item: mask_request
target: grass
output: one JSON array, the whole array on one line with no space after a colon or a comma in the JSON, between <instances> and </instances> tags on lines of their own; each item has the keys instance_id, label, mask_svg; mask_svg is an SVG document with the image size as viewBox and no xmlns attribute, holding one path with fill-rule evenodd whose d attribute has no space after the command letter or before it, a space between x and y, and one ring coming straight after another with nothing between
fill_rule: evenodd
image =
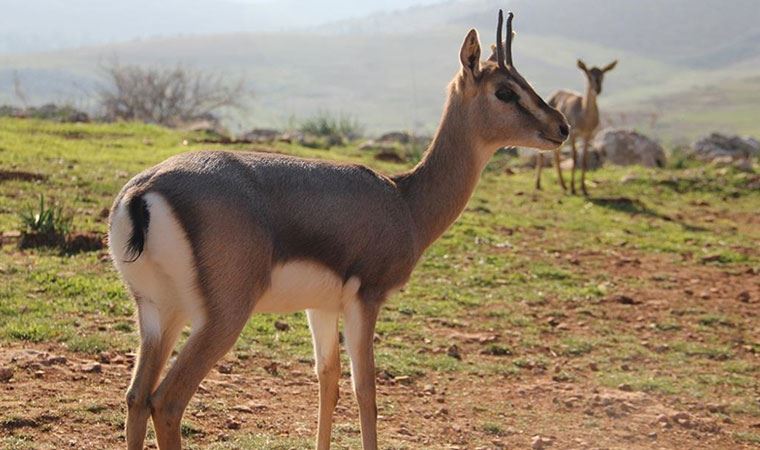
<instances>
[{"instance_id":1,"label":"grass","mask_svg":"<svg viewBox=\"0 0 760 450\"><path fill-rule=\"evenodd\" d=\"M378 323L377 366L393 375L420 378L436 372L525 379L563 364L554 381L613 387L628 383L634 390L691 398L749 398L757 384L758 362L741 345L760 350L756 337L750 333L752 319L685 297L669 307L611 305L606 299L617 292L640 292L643 297L651 289L683 289L682 282L663 275L617 269L609 263L626 255L667 261L668 267L716 267L728 273L760 267L760 255L750 243L760 241L760 231L750 220L760 209L760 192L748 188L752 176L730 169L718 175L715 169L682 162L667 169L608 168L590 174L592 199L561 195L552 174L547 172L544 192L534 192L531 170L505 176L506 157L500 156L489 166L467 210L422 259L409 284L384 308ZM45 174L45 181L0 180L0 231L16 230L20 227L18 212L40 198L66 205L73 213L71 230L106 232L105 213L119 189L133 175L175 153L201 148L198 135L138 124L60 124L31 120L0 119L0 156L4 169ZM60 343L85 356L103 351L133 351L137 343L133 304L104 253L61 254L45 249L20 251L10 244L0 247L0 342ZM287 316L260 314L250 319L232 353L242 359L255 355L278 361L312 360L310 336L303 312ZM408 165L377 161L351 144L327 152L278 143L272 150L298 155L364 163L388 173L404 170ZM302 448L312 441L262 434L240 435L210 448ZM499 342L462 345L462 360L446 356L455 332L498 333ZM504 433L500 423L482 420L479 428L493 437ZM23 436L1 440L5 448L28 448ZM190 448L201 448L191 425L185 431ZM593 363L601 368L592 376L583 375L581 369ZM758 412L737 400L736 409L748 415ZM287 321L290 330L277 332L274 321ZM746 432L735 439L750 443L758 436ZM353 448L355 433L340 442ZM721 255L702 264L702 256ZM568 255L579 255L580 263L573 263ZM226 146L244 151L244 146Z\"/></svg>"}]
</instances>

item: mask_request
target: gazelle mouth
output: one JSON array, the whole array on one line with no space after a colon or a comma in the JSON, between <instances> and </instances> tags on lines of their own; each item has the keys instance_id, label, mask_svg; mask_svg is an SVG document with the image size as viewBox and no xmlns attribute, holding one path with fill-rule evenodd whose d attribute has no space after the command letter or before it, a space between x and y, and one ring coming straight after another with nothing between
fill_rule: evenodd
<instances>
[{"instance_id":1,"label":"gazelle mouth","mask_svg":"<svg viewBox=\"0 0 760 450\"><path fill-rule=\"evenodd\" d=\"M543 133L539 133L539 137L558 146L563 144L565 141L565 139L558 139L547 136Z\"/></svg>"}]
</instances>

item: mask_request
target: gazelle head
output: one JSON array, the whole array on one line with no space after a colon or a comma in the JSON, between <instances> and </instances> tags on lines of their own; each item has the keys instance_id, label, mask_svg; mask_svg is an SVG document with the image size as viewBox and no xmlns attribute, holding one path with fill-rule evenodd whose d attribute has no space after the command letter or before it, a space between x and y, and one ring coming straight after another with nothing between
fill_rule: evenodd
<instances>
[{"instance_id":1,"label":"gazelle head","mask_svg":"<svg viewBox=\"0 0 760 450\"><path fill-rule=\"evenodd\" d=\"M461 68L460 73L452 85L452 96L460 96L461 104L467 111L466 119L469 126L477 130L480 137L488 147L517 146L531 147L544 150L551 150L560 146L569 135L569 127L563 115L544 101L518 72L513 65L511 45L513 38L512 25L513 13L508 14L506 43L502 42L503 14L500 9L499 14L496 42L491 57L482 63L480 59L481 50L477 32L473 28L466 36L460 52Z\"/></svg>"},{"instance_id":2,"label":"gazelle head","mask_svg":"<svg viewBox=\"0 0 760 450\"><path fill-rule=\"evenodd\" d=\"M593 67L589 70L586 65L582 60L578 59L577 64L579 69L581 69L585 74L588 80L590 86L596 94L600 94L602 91L602 85L605 73L613 69L617 63L617 59L603 68Z\"/></svg>"}]
</instances>

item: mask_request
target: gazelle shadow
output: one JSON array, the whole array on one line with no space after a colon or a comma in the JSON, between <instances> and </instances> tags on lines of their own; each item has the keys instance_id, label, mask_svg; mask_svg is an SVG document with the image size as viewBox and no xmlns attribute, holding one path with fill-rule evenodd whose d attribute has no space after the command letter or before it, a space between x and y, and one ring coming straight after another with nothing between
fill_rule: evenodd
<instances>
[{"instance_id":1,"label":"gazelle shadow","mask_svg":"<svg viewBox=\"0 0 760 450\"><path fill-rule=\"evenodd\" d=\"M649 207L640 200L635 198L623 197L588 197L587 200L596 206L600 206L608 209L633 215L641 215L658 219L678 224L688 231L693 231L697 232L708 231L708 229L700 226L692 225L680 220L674 218L666 214L663 214Z\"/></svg>"}]
</instances>

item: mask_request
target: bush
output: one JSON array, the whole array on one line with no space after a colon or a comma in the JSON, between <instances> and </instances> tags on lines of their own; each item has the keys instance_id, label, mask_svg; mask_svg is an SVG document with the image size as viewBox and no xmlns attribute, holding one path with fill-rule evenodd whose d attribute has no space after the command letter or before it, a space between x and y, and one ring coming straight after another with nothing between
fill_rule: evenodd
<instances>
[{"instance_id":1,"label":"bush","mask_svg":"<svg viewBox=\"0 0 760 450\"><path fill-rule=\"evenodd\" d=\"M104 68L109 86L99 91L100 103L105 120L139 121L177 127L200 119L208 120L214 111L224 108L242 108L246 96L243 79L231 85L221 76L192 70L179 66L172 68L143 67L135 65L123 66L116 63Z\"/></svg>"},{"instance_id":2,"label":"bush","mask_svg":"<svg viewBox=\"0 0 760 450\"><path fill-rule=\"evenodd\" d=\"M39 202L36 207L30 207L19 214L22 226L22 237L19 243L19 248L27 248L45 246L54 247L63 245L68 234L71 228L72 218L64 213L62 206L50 205L46 205L44 195L40 193Z\"/></svg>"},{"instance_id":3,"label":"bush","mask_svg":"<svg viewBox=\"0 0 760 450\"><path fill-rule=\"evenodd\" d=\"M302 122L299 129L302 133L314 135L318 137L324 137L335 145L341 144L343 140L356 140L363 136L363 126L355 119L349 116L340 115L336 116L326 111L321 111Z\"/></svg>"}]
</instances>

